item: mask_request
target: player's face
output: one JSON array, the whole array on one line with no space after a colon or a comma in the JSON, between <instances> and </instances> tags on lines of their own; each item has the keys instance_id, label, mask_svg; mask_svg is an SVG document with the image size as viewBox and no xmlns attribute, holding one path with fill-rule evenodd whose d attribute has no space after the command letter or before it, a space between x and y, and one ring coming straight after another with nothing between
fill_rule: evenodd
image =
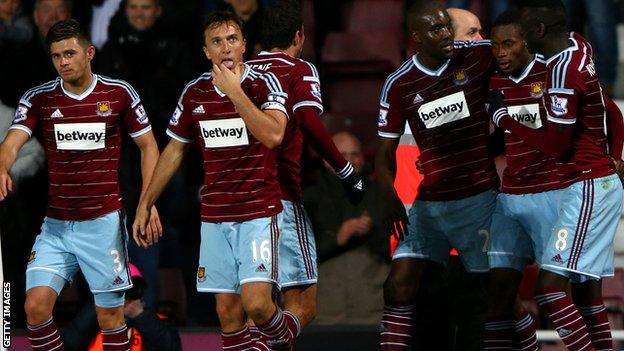
<instances>
[{"instance_id":1,"label":"player's face","mask_svg":"<svg viewBox=\"0 0 624 351\"><path fill-rule=\"evenodd\" d=\"M540 33L539 35L540 28L540 24L531 14L531 10L526 8L521 11L520 21L524 35L524 38L528 46L529 51L533 53L542 53L542 41Z\"/></svg>"},{"instance_id":2,"label":"player's face","mask_svg":"<svg viewBox=\"0 0 624 351\"><path fill-rule=\"evenodd\" d=\"M229 22L222 24L213 26L206 29L205 34L205 40L204 51L208 59L217 64L222 64L231 69L243 61L243 55L245 51L245 42L241 30L235 23Z\"/></svg>"},{"instance_id":3,"label":"player's face","mask_svg":"<svg viewBox=\"0 0 624 351\"><path fill-rule=\"evenodd\" d=\"M492 29L491 36L492 51L494 56L501 71L507 74L511 74L516 73L522 70L530 60L530 54L527 48L520 29L517 25L507 25L497 26Z\"/></svg>"},{"instance_id":4,"label":"player's face","mask_svg":"<svg viewBox=\"0 0 624 351\"><path fill-rule=\"evenodd\" d=\"M86 48L82 46L76 37L67 39L52 43L50 49L50 55L55 68L60 76L65 82L72 83L77 82L85 78L86 76L91 74L91 69L90 64L95 52L94 46L90 46Z\"/></svg>"},{"instance_id":5,"label":"player's face","mask_svg":"<svg viewBox=\"0 0 624 351\"><path fill-rule=\"evenodd\" d=\"M36 7L33 16L36 25L40 32L43 36L47 35L50 28L57 22L69 19L71 16L70 11L65 0L42 0Z\"/></svg>"},{"instance_id":6,"label":"player's face","mask_svg":"<svg viewBox=\"0 0 624 351\"><path fill-rule=\"evenodd\" d=\"M482 28L479 20L476 16L472 15L473 16L467 16L460 21L456 21L455 36L454 40L472 41L483 40L481 33Z\"/></svg>"},{"instance_id":7,"label":"player's face","mask_svg":"<svg viewBox=\"0 0 624 351\"><path fill-rule=\"evenodd\" d=\"M154 26L155 22L161 14L161 7L157 4L156 0L128 0L126 7L126 14L129 24L134 28L140 31L147 30Z\"/></svg>"},{"instance_id":8,"label":"player's face","mask_svg":"<svg viewBox=\"0 0 624 351\"><path fill-rule=\"evenodd\" d=\"M436 10L422 16L418 22L415 34L415 39L420 45L420 51L426 52L430 55L442 59L446 59L451 57L453 53L453 38L454 34L450 18L445 10Z\"/></svg>"}]
</instances>

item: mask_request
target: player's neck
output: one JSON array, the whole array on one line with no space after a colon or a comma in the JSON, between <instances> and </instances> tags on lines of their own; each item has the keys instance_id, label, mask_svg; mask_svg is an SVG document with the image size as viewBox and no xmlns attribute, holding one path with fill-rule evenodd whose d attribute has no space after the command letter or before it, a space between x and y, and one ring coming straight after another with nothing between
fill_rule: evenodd
<instances>
[{"instance_id":1,"label":"player's neck","mask_svg":"<svg viewBox=\"0 0 624 351\"><path fill-rule=\"evenodd\" d=\"M534 58L534 55L529 55L529 56L525 58L521 58L522 61L520 67L517 71L512 73L510 76L513 77L520 77L526 70L529 65L530 65Z\"/></svg>"},{"instance_id":2,"label":"player's neck","mask_svg":"<svg viewBox=\"0 0 624 351\"><path fill-rule=\"evenodd\" d=\"M545 41L543 48L543 54L546 59L548 59L556 55L570 46L570 41L569 41L567 33L562 33L556 36Z\"/></svg>"},{"instance_id":3,"label":"player's neck","mask_svg":"<svg viewBox=\"0 0 624 351\"><path fill-rule=\"evenodd\" d=\"M73 82L63 81L63 85L64 89L76 95L80 95L84 92L90 87L93 82L94 76L90 71L86 74L84 76Z\"/></svg>"},{"instance_id":4,"label":"player's neck","mask_svg":"<svg viewBox=\"0 0 624 351\"><path fill-rule=\"evenodd\" d=\"M298 57L297 49L295 47L291 46L285 49L279 48L274 48L268 51L271 53L281 53L285 54L294 58Z\"/></svg>"},{"instance_id":5,"label":"player's neck","mask_svg":"<svg viewBox=\"0 0 624 351\"><path fill-rule=\"evenodd\" d=\"M427 54L421 51L417 54L417 58L420 63L421 64L425 67L430 70L435 71L439 68L441 67L446 60L437 58L433 56Z\"/></svg>"}]
</instances>

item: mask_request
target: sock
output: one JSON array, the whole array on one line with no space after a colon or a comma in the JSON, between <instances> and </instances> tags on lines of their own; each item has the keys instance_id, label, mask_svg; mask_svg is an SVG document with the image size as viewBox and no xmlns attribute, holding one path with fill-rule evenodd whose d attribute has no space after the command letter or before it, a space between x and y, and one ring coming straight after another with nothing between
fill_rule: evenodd
<instances>
[{"instance_id":1,"label":"sock","mask_svg":"<svg viewBox=\"0 0 624 351\"><path fill-rule=\"evenodd\" d=\"M249 326L248 328L252 344L253 343L254 343L260 339L261 334L256 326Z\"/></svg>"},{"instance_id":2,"label":"sock","mask_svg":"<svg viewBox=\"0 0 624 351\"><path fill-rule=\"evenodd\" d=\"M224 351L248 351L252 343L251 340L251 336L249 330L246 325L244 328L238 331L228 333L222 332L221 337Z\"/></svg>"},{"instance_id":3,"label":"sock","mask_svg":"<svg viewBox=\"0 0 624 351\"><path fill-rule=\"evenodd\" d=\"M384 306L384 311L381 322L380 341L381 351L406 351L410 349L413 329L413 321L414 305L408 306L398 306L396 307Z\"/></svg>"},{"instance_id":4,"label":"sock","mask_svg":"<svg viewBox=\"0 0 624 351\"><path fill-rule=\"evenodd\" d=\"M284 317L286 320L287 326L292 336L292 339L295 339L301 332L302 328L299 319L292 312L288 311L284 311Z\"/></svg>"},{"instance_id":5,"label":"sock","mask_svg":"<svg viewBox=\"0 0 624 351\"><path fill-rule=\"evenodd\" d=\"M483 350L513 350L514 341L515 319L509 316L503 316L499 317L489 318L486 322L484 327L483 344Z\"/></svg>"},{"instance_id":6,"label":"sock","mask_svg":"<svg viewBox=\"0 0 624 351\"><path fill-rule=\"evenodd\" d=\"M127 327L125 324L120 327L113 329L106 330L102 330L103 342L102 341L104 351L130 351L130 345L128 335Z\"/></svg>"},{"instance_id":7,"label":"sock","mask_svg":"<svg viewBox=\"0 0 624 351\"><path fill-rule=\"evenodd\" d=\"M262 324L256 323L259 331L266 337L266 343L270 349L282 349L291 346L293 342L293 336L289 329L287 320L288 318L278 306L275 312L271 318L266 323Z\"/></svg>"},{"instance_id":8,"label":"sock","mask_svg":"<svg viewBox=\"0 0 624 351\"><path fill-rule=\"evenodd\" d=\"M570 299L563 290L555 289L542 291L535 296L540 312L548 317L554 326L569 351L595 351L593 347L584 321L580 314Z\"/></svg>"},{"instance_id":9,"label":"sock","mask_svg":"<svg viewBox=\"0 0 624 351\"><path fill-rule=\"evenodd\" d=\"M588 306L577 307L587 326L592 343L596 351L613 351L613 346L612 337L607 312L602 299L596 299Z\"/></svg>"},{"instance_id":10,"label":"sock","mask_svg":"<svg viewBox=\"0 0 624 351\"><path fill-rule=\"evenodd\" d=\"M531 315L525 310L517 319L515 327L514 350L523 351L539 351L539 345L537 341L536 334L536 326L534 321Z\"/></svg>"},{"instance_id":11,"label":"sock","mask_svg":"<svg viewBox=\"0 0 624 351\"><path fill-rule=\"evenodd\" d=\"M33 349L39 351L61 351L65 349L57 327L52 318L51 317L48 321L34 326L29 325L27 329L27 335Z\"/></svg>"}]
</instances>

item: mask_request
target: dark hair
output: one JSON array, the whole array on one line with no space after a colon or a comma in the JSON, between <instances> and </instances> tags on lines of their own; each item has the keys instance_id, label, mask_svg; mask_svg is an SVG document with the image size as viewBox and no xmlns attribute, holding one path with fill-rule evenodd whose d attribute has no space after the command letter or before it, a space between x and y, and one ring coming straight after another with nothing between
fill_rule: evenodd
<instances>
[{"instance_id":1,"label":"dark hair","mask_svg":"<svg viewBox=\"0 0 624 351\"><path fill-rule=\"evenodd\" d=\"M243 23L239 16L232 12L228 11L214 11L209 13L204 20L203 29L204 40L205 39L206 31L207 30L213 27L232 22L239 27L242 33L243 31Z\"/></svg>"},{"instance_id":2,"label":"dark hair","mask_svg":"<svg viewBox=\"0 0 624 351\"><path fill-rule=\"evenodd\" d=\"M73 19L67 19L69 20L60 21L53 25L48 32L46 36L46 44L49 51L52 43L72 38L76 38L84 47L91 45L91 41L87 31L79 22Z\"/></svg>"},{"instance_id":3,"label":"dark hair","mask_svg":"<svg viewBox=\"0 0 624 351\"><path fill-rule=\"evenodd\" d=\"M276 2L271 6L266 7L262 15L260 30L260 37L259 41L262 48L268 50L275 48L285 49L290 46L297 31L301 30L303 26L303 22L300 3L296 0L281 0Z\"/></svg>"},{"instance_id":4,"label":"dark hair","mask_svg":"<svg viewBox=\"0 0 624 351\"><path fill-rule=\"evenodd\" d=\"M430 9L444 9L441 4L437 1L425 0L415 0L409 8L407 12L407 27L409 31L415 31L416 23L420 17L424 14L422 13Z\"/></svg>"},{"instance_id":5,"label":"dark hair","mask_svg":"<svg viewBox=\"0 0 624 351\"><path fill-rule=\"evenodd\" d=\"M567 31L567 17L564 5L561 0L521 0L520 5L521 13L528 12L533 21L541 23L554 30L559 32L563 32Z\"/></svg>"},{"instance_id":6,"label":"dark hair","mask_svg":"<svg viewBox=\"0 0 624 351\"><path fill-rule=\"evenodd\" d=\"M492 28L499 26L512 25L517 25L515 26L521 27L520 18L520 12L516 10L506 10L497 17L492 26Z\"/></svg>"}]
</instances>

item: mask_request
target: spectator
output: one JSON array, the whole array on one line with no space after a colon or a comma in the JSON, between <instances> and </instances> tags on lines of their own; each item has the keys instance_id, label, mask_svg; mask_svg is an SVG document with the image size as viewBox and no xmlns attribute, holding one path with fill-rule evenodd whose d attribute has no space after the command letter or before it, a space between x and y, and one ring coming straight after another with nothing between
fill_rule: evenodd
<instances>
[{"instance_id":1,"label":"spectator","mask_svg":"<svg viewBox=\"0 0 624 351\"><path fill-rule=\"evenodd\" d=\"M0 99L9 106L16 107L20 97L27 89L55 78L57 73L50 60L44 39L52 25L62 20L70 19L71 15L67 0L36 0L33 12L33 19L37 30L30 41L18 48L9 55L5 56L0 65L2 69L0 77L2 83L0 87Z\"/></svg>"},{"instance_id":2,"label":"spectator","mask_svg":"<svg viewBox=\"0 0 624 351\"><path fill-rule=\"evenodd\" d=\"M386 234L382 233L380 215L380 206L377 201L378 189L377 184L370 178L371 168L364 163L360 142L350 133L344 132L334 135L333 140L337 147L345 158L352 163L357 172L361 174L366 191L363 201L357 206L352 205L342 189L339 179L330 170L323 170L316 184L304 190L304 203L313 225L316 238L319 263L319 275L324 282L318 286L318 302L316 324L364 324L373 325L379 323L383 304L382 287L389 270L389 245Z\"/></svg>"},{"instance_id":3,"label":"spectator","mask_svg":"<svg viewBox=\"0 0 624 351\"><path fill-rule=\"evenodd\" d=\"M482 28L479 19L471 12L463 9L455 8L448 8L447 11L451 18L454 32L454 40L460 40L469 41L482 40L483 38L481 34Z\"/></svg>"},{"instance_id":4,"label":"spectator","mask_svg":"<svg viewBox=\"0 0 624 351\"><path fill-rule=\"evenodd\" d=\"M181 343L178 331L170 322L166 316L153 312L144 305L143 295L147 286L146 282L138 268L130 262L129 267L134 287L127 291L125 296L124 313L130 336L130 345L137 349L148 351L174 351L181 350ZM94 305L91 303L84 306L74 319L63 332L63 339L65 351L83 350L102 351L102 336L98 324Z\"/></svg>"},{"instance_id":5,"label":"spectator","mask_svg":"<svg viewBox=\"0 0 624 351\"><path fill-rule=\"evenodd\" d=\"M26 16L22 15L20 9L20 0L0 0L0 52L4 53L12 47L21 44L28 42L32 37L33 32L32 25Z\"/></svg>"},{"instance_id":6,"label":"spectator","mask_svg":"<svg viewBox=\"0 0 624 351\"><path fill-rule=\"evenodd\" d=\"M589 39L595 50L596 67L604 89L608 95L613 96L613 89L617 75L618 43L616 30L618 9L615 1L611 0L563 0L567 14L569 29L583 34L586 24L589 31Z\"/></svg>"},{"instance_id":7,"label":"spectator","mask_svg":"<svg viewBox=\"0 0 624 351\"><path fill-rule=\"evenodd\" d=\"M493 23L496 18L509 7L509 0L493 0L491 1L487 1L489 18L485 18L485 20L489 19L489 23ZM447 0L446 3L447 8L459 8L469 10L472 4L472 0Z\"/></svg>"}]
</instances>

